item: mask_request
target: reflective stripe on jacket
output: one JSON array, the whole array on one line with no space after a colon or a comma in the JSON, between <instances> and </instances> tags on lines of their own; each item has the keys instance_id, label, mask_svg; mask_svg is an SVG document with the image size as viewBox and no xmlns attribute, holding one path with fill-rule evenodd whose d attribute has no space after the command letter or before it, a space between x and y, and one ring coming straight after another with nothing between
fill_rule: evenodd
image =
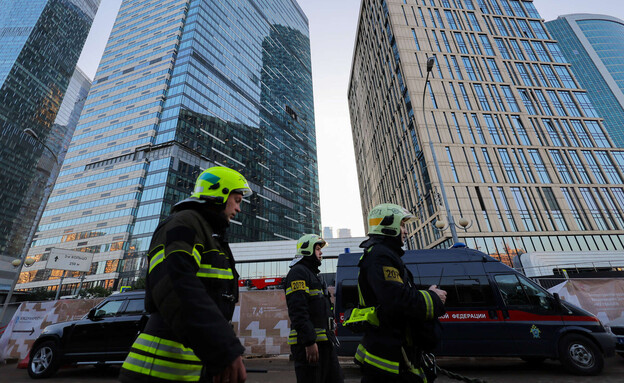
<instances>
[{"instance_id":1,"label":"reflective stripe on jacket","mask_svg":"<svg viewBox=\"0 0 624 383\"><path fill-rule=\"evenodd\" d=\"M121 382L182 381L197 381L217 374L227 367L234 359L243 354L244 350L230 323L238 297L238 277L233 256L223 235L228 224L224 217L199 204L187 204L187 208L177 211L161 222L154 233L148 254L149 263L146 284L145 308L151 314L142 334L137 338L120 372Z\"/></svg>"},{"instance_id":2,"label":"reflective stripe on jacket","mask_svg":"<svg viewBox=\"0 0 624 383\"><path fill-rule=\"evenodd\" d=\"M291 330L287 344L308 346L316 342L333 341L335 336L331 324L333 320L333 309L328 292L321 280L308 264L308 259L304 259L293 266L285 278L285 286L286 299L291 326Z\"/></svg>"},{"instance_id":3,"label":"reflective stripe on jacket","mask_svg":"<svg viewBox=\"0 0 624 383\"><path fill-rule=\"evenodd\" d=\"M366 329L355 359L357 363L369 365L390 374L398 374L401 368L417 375L424 381L426 379L419 366L420 352L411 334L417 333L425 321L429 321L444 313L443 305L436 293L426 290L418 290L413 282L413 276L401 259L403 252L395 238L372 236L360 246L366 248L359 262L358 289L361 307L374 307L379 321L379 327L370 326ZM416 367L409 368L408 361Z\"/></svg>"},{"instance_id":4,"label":"reflective stripe on jacket","mask_svg":"<svg viewBox=\"0 0 624 383\"><path fill-rule=\"evenodd\" d=\"M180 343L149 335L144 333L139 335L134 343L130 352L123 364L122 368L138 373L165 380L190 382L199 381L201 374L202 364L199 358L197 358L191 349L185 347Z\"/></svg>"}]
</instances>

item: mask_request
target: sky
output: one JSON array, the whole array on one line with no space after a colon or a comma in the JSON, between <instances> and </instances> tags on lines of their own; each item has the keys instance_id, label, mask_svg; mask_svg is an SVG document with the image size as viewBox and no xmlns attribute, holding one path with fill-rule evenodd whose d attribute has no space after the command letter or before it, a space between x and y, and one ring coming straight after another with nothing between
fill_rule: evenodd
<instances>
[{"instance_id":1,"label":"sky","mask_svg":"<svg viewBox=\"0 0 624 383\"><path fill-rule=\"evenodd\" d=\"M297 0L309 20L311 47L319 174L321 214L322 225L333 227L335 232L338 228L349 228L353 237L366 235L359 192L347 98L347 91L360 4L360 0ZM78 65L90 78L94 77L117 13L122 0L101 0L101 4L79 61ZM535 7L546 21L554 20L560 15L575 13L592 13L610 15L624 20L624 0L534 0ZM417 0L407 0L409 4Z\"/></svg>"}]
</instances>

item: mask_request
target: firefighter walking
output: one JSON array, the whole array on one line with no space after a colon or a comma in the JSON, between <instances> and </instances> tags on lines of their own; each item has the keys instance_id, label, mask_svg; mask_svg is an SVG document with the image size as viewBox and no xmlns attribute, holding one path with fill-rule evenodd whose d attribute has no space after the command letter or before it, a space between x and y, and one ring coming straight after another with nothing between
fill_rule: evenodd
<instances>
[{"instance_id":1,"label":"firefighter walking","mask_svg":"<svg viewBox=\"0 0 624 383\"><path fill-rule=\"evenodd\" d=\"M343 383L343 375L339 364L335 347L337 343L334 332L333 307L325 284L319 276L322 254L322 248L327 244L320 236L313 234L308 234L301 237L297 243L296 255L290 265L291 269L287 275L285 283L286 299L291 325L291 330L288 341L294 358L297 383Z\"/></svg>"},{"instance_id":2,"label":"firefighter walking","mask_svg":"<svg viewBox=\"0 0 624 383\"><path fill-rule=\"evenodd\" d=\"M151 314L144 330L135 341L121 369L120 378L121 382L166 382L183 381L187 382L208 381L219 383L237 383L246 381L246 371L241 358L244 350L231 325L231 320L238 297L238 278L233 257L225 237L230 220L239 212L242 198L251 195L252 191L244 177L234 170L223 167L211 167L201 173L196 182L193 194L187 199L175 205L172 214L158 225L153 235L148 254L149 263L146 284L145 308Z\"/></svg>"},{"instance_id":3,"label":"firefighter walking","mask_svg":"<svg viewBox=\"0 0 624 383\"><path fill-rule=\"evenodd\" d=\"M411 213L402 207L394 204L381 204L372 209L368 216L368 232L369 238L360 245L365 250L359 262L358 290L359 294L359 308L352 313L345 323L346 327L359 326L365 333L356 353L355 359L362 369L362 383L381 382L385 383L402 382L431 382L435 377L427 373L422 358L424 342L430 342L434 328L431 326L435 319L444 313L445 291L438 289L435 285L426 290L419 290L414 286L412 274L406 267L401 258L404 253L402 248L407 232L405 225L412 217Z\"/></svg>"}]
</instances>

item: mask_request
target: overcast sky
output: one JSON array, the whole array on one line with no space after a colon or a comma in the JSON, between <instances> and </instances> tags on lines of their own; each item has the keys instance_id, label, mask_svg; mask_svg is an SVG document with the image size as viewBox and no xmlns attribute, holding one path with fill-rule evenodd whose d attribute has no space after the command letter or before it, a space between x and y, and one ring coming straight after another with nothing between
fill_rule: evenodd
<instances>
[{"instance_id":1,"label":"overcast sky","mask_svg":"<svg viewBox=\"0 0 624 383\"><path fill-rule=\"evenodd\" d=\"M308 17L310 26L316 126L317 138L322 225L337 228L350 228L353 236L361 236L365 234L357 179L347 98L347 92L356 26L359 12L360 0L297 0ZM122 0L102 0L91 31L78 65L90 78L94 76L120 5ZM546 21L556 19L559 15L575 13L595 13L613 16L624 20L624 0L534 0L535 6ZM417 0L407 0L409 4Z\"/></svg>"}]
</instances>

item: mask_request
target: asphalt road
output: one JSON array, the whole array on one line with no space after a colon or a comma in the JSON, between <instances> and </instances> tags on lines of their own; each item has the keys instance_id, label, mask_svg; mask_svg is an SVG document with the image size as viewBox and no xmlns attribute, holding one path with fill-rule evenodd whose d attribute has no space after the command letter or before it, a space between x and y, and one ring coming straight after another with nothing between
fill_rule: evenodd
<instances>
[{"instance_id":1,"label":"asphalt road","mask_svg":"<svg viewBox=\"0 0 624 383\"><path fill-rule=\"evenodd\" d=\"M495 358L440 358L437 363L443 368L470 378L478 378L490 383L561 383L566 382L591 383L619 383L624 382L624 358L617 357L607 359L603 374L593 377L581 377L568 374L558 362L548 361L536 366L527 364L519 359ZM269 370L267 373L249 373L247 383L266 383L270 382L289 383L296 381L294 371L293 363L288 361L288 357L246 359L245 363L248 368ZM102 370L89 366L63 368L53 377L45 380L46 383L61 382L117 382L118 367L111 367ZM0 383L13 383L28 382L33 383L24 369L16 369L16 363L10 363L5 365L0 365ZM346 383L355 383L360 381L359 369L353 364L349 358L341 358ZM459 382L442 375L435 382L437 383Z\"/></svg>"}]
</instances>

